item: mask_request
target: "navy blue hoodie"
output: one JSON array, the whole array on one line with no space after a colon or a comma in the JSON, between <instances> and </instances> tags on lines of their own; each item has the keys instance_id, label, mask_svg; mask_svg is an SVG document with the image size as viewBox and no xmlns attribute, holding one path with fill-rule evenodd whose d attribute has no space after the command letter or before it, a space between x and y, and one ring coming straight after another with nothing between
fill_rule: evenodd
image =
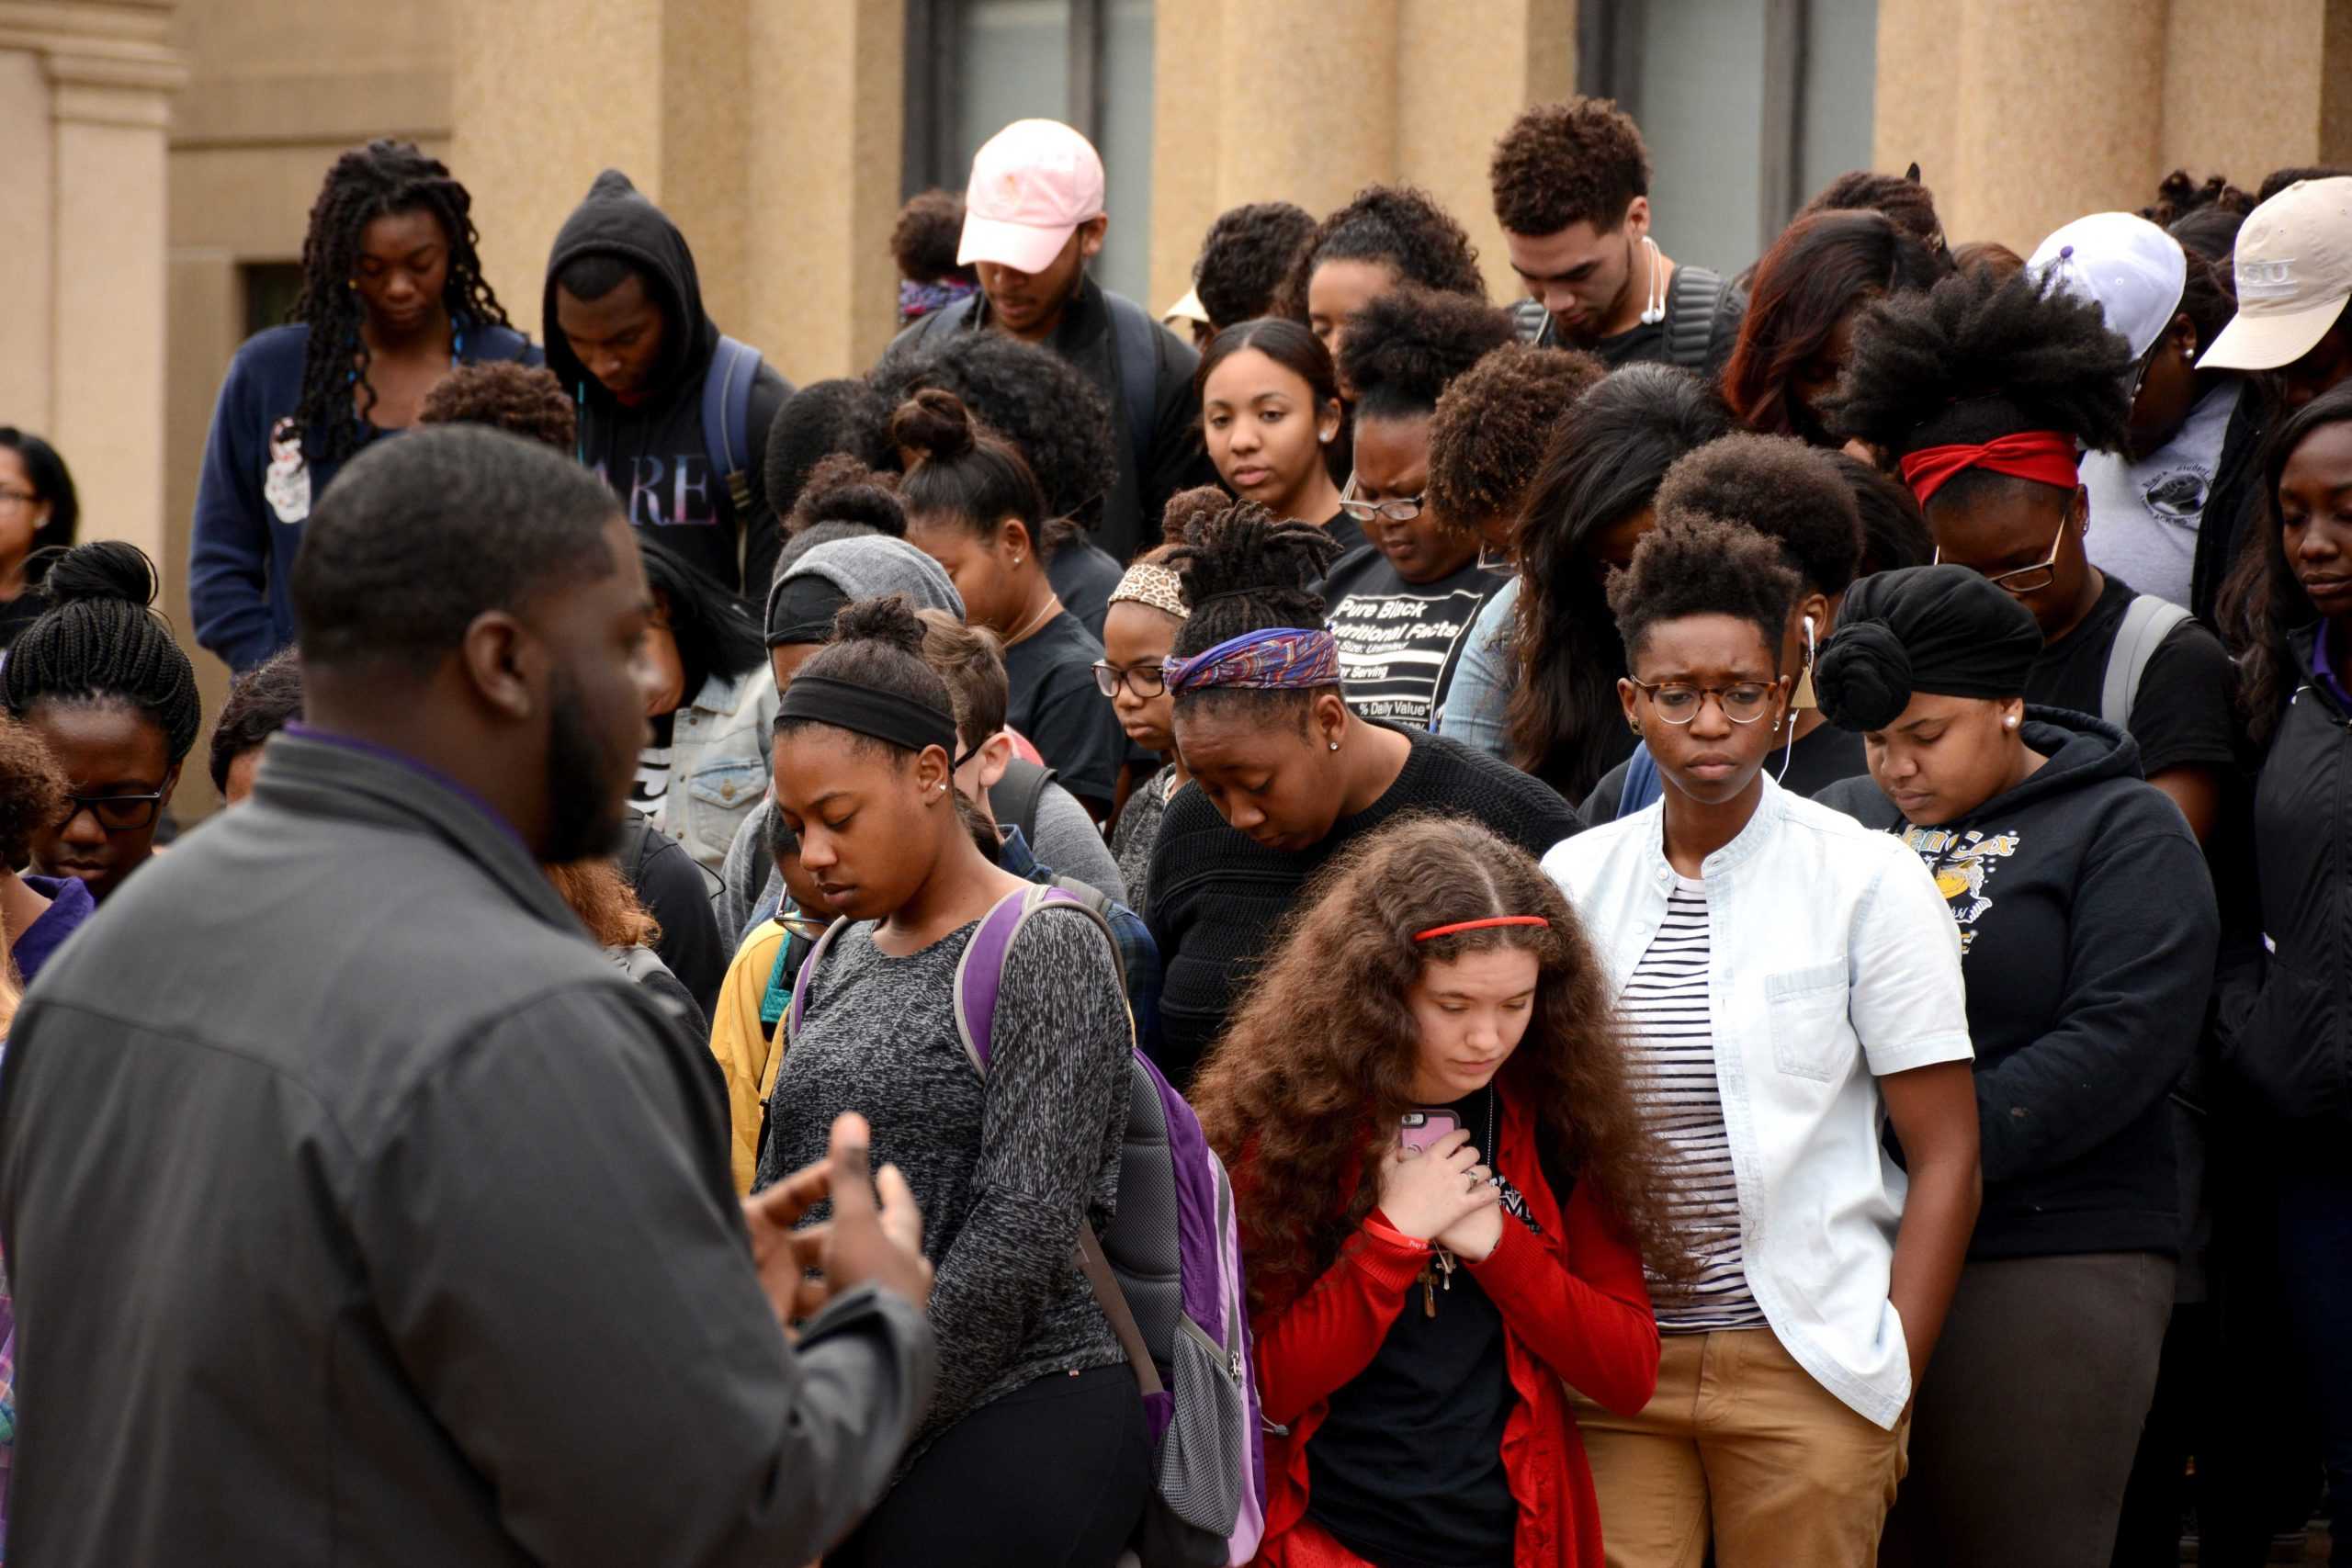
<instances>
[{"instance_id":1,"label":"navy blue hoodie","mask_svg":"<svg viewBox=\"0 0 2352 1568\"><path fill-rule=\"evenodd\" d=\"M2048 761L2022 783L1950 824L1908 825L1869 774L1831 784L1815 796L1871 826L1899 833L1933 872L1960 927L1978 1106L1984 1193L1969 1256L1989 1258L2131 1250L2177 1253L2183 1230L2167 1095L2189 1062L2204 1024L2214 973L2220 923L2203 852L2176 806L2140 777L2136 744L2120 729L2081 714L2029 706L2024 742Z\"/></svg>"},{"instance_id":2,"label":"navy blue hoodie","mask_svg":"<svg viewBox=\"0 0 2352 1568\"><path fill-rule=\"evenodd\" d=\"M190 602L198 641L240 672L293 643L296 630L286 582L312 504L339 470L341 461L306 460L303 452L322 450L317 433L275 440L272 434L299 407L310 328L306 323L269 328L249 339L234 356L217 400L197 494L190 552ZM474 327L459 321L456 359L463 364L511 360L537 366L540 354L521 333L505 327ZM370 424L365 433L368 441L388 433Z\"/></svg>"},{"instance_id":3,"label":"navy blue hoodie","mask_svg":"<svg viewBox=\"0 0 2352 1568\"><path fill-rule=\"evenodd\" d=\"M693 255L677 227L619 171L607 168L559 231L548 265L543 314L548 365L577 401L581 460L598 471L622 499L631 526L647 531L729 592L764 598L782 542L780 525L766 497L763 456L770 426L793 388L764 362L752 389L748 423L750 515L737 517L723 475L713 473L701 409L704 380L721 333L706 312ZM665 317L662 353L646 393L632 406L618 402L579 362L558 321L556 276L575 258L599 254L618 258L637 272Z\"/></svg>"}]
</instances>

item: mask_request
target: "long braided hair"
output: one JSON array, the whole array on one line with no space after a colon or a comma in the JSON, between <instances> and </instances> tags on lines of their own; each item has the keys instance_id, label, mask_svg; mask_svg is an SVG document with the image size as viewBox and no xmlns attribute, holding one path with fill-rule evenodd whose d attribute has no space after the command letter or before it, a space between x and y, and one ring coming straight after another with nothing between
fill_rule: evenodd
<instances>
[{"instance_id":1,"label":"long braided hair","mask_svg":"<svg viewBox=\"0 0 2352 1568\"><path fill-rule=\"evenodd\" d=\"M360 426L378 400L368 375L370 354L360 330L365 310L351 282L356 269L361 235L369 221L391 213L421 209L431 212L444 231L449 252L443 303L452 318L475 325L509 325L507 314L482 275L469 193L440 161L426 156L413 144L379 139L342 154L331 167L310 215L302 255L303 284L288 320L311 325L300 399L294 418L308 440L315 434L318 460L334 461L349 456L360 443ZM354 365L364 400L355 418L351 405Z\"/></svg>"},{"instance_id":2,"label":"long braided hair","mask_svg":"<svg viewBox=\"0 0 2352 1568\"><path fill-rule=\"evenodd\" d=\"M42 591L52 606L22 630L0 666L0 705L18 720L45 701L70 704L121 703L131 706L163 731L173 764L185 759L198 737L202 719L194 668L153 607L159 580L153 562L138 547L120 541L96 541L58 554L43 581Z\"/></svg>"}]
</instances>

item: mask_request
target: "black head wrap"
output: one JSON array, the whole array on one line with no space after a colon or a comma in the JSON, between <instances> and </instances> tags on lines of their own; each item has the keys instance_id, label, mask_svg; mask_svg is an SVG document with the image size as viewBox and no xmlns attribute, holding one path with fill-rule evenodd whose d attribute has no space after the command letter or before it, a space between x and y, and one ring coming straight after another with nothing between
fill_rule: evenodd
<instances>
[{"instance_id":1,"label":"black head wrap","mask_svg":"<svg viewBox=\"0 0 2352 1568\"><path fill-rule=\"evenodd\" d=\"M1883 572L1857 581L1839 606L1836 631L1822 646L1814 671L1814 685L1822 712L1832 723L1850 731L1876 731L1894 723L1916 693L2000 700L2022 696L2027 675L2043 648L2040 627L2021 602L1974 570L1956 565L1934 565Z\"/></svg>"},{"instance_id":2,"label":"black head wrap","mask_svg":"<svg viewBox=\"0 0 2352 1568\"><path fill-rule=\"evenodd\" d=\"M775 587L767 612L768 623L765 638L768 646L824 643L831 638L836 613L850 602L848 593L830 579L812 572L786 579Z\"/></svg>"}]
</instances>

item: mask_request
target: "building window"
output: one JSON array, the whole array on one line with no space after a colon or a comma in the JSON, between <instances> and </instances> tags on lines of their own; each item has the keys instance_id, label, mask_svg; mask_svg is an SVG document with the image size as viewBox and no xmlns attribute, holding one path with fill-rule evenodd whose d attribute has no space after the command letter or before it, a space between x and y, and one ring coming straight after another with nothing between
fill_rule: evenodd
<instances>
[{"instance_id":1,"label":"building window","mask_svg":"<svg viewBox=\"0 0 2352 1568\"><path fill-rule=\"evenodd\" d=\"M1093 274L1106 287L1142 301L1148 282L1153 92L1153 0L909 0L904 195L936 186L961 189L978 145L1009 122L1024 118L1052 118L1074 126L1092 141L1104 160L1110 227Z\"/></svg>"},{"instance_id":2,"label":"building window","mask_svg":"<svg viewBox=\"0 0 2352 1568\"><path fill-rule=\"evenodd\" d=\"M1841 172L1871 165L1877 0L1583 0L1578 12L1579 91L1615 99L1641 125L1653 164L1654 232L1668 254L1731 275L1749 265L1809 197Z\"/></svg>"},{"instance_id":3,"label":"building window","mask_svg":"<svg viewBox=\"0 0 2352 1568\"><path fill-rule=\"evenodd\" d=\"M250 336L267 328L286 322L302 288L303 273L299 262L244 263L240 268L243 288L245 335Z\"/></svg>"}]
</instances>

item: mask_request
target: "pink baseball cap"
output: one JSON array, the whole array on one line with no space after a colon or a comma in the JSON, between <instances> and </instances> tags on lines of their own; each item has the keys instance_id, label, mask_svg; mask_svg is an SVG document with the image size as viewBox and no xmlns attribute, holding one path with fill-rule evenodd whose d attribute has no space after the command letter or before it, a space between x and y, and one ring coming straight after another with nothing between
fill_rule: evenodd
<instances>
[{"instance_id":1,"label":"pink baseball cap","mask_svg":"<svg viewBox=\"0 0 2352 1568\"><path fill-rule=\"evenodd\" d=\"M984 262L1034 274L1047 268L1079 226L1104 212L1104 174L1099 154L1086 138L1068 125L1046 119L1024 119L1011 124L987 141L975 155L966 199L967 212L957 258L959 266Z\"/></svg>"}]
</instances>

